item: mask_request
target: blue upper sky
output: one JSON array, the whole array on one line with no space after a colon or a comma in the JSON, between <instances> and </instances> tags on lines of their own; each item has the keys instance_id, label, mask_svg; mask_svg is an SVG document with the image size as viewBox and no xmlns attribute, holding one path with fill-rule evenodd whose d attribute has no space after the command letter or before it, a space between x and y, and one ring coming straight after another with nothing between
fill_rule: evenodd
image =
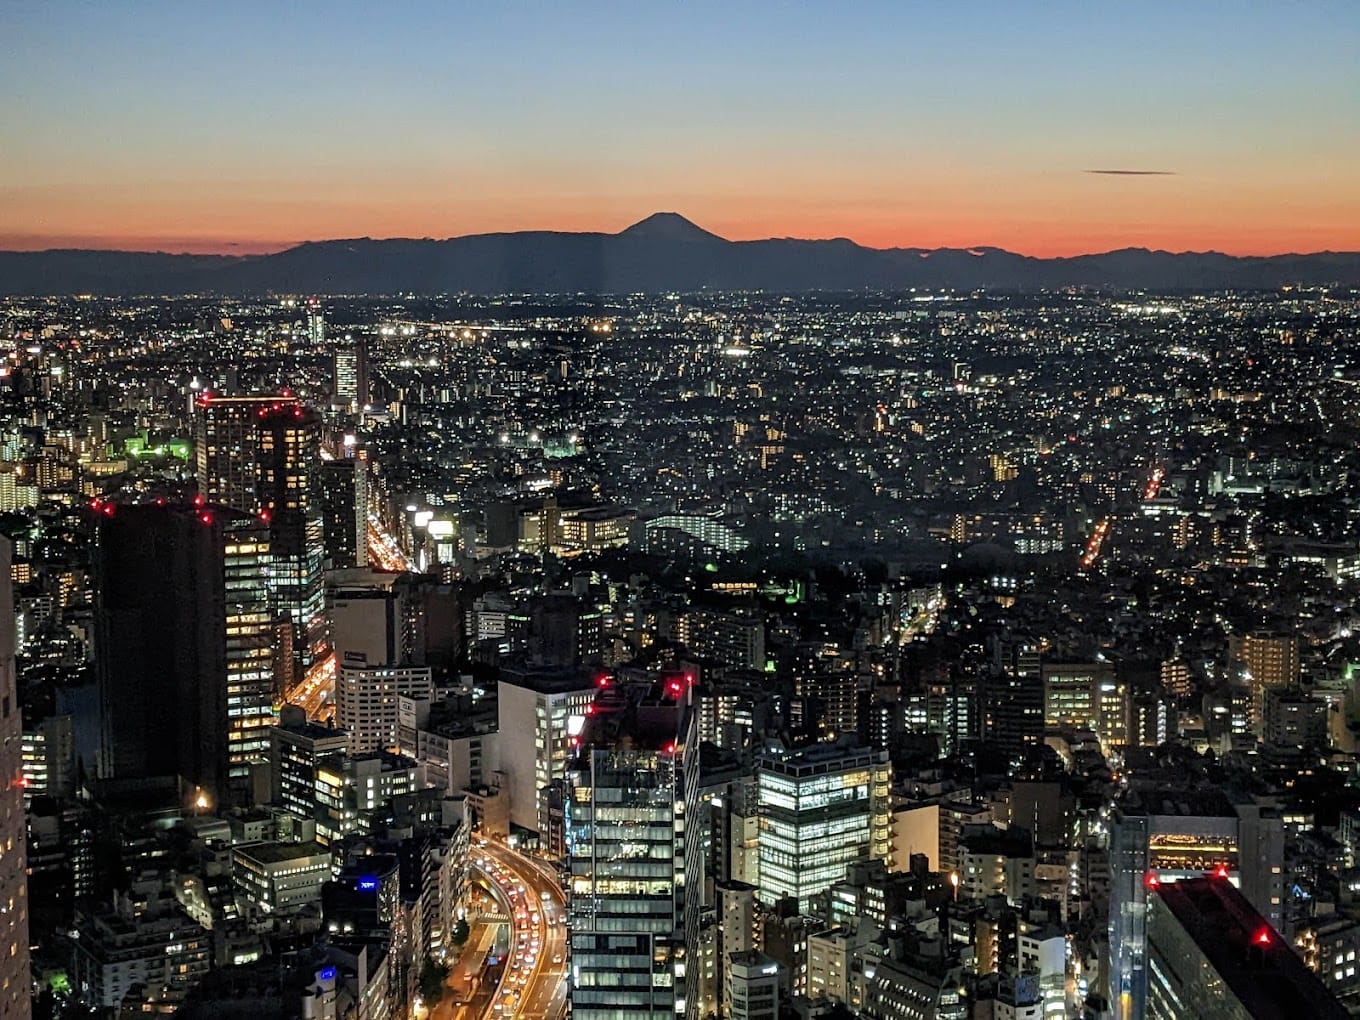
<instances>
[{"instance_id":1,"label":"blue upper sky","mask_svg":"<svg viewBox=\"0 0 1360 1020\"><path fill-rule=\"evenodd\" d=\"M871 244L995 244L1042 253L1138 244L1256 250L1360 245L1360 3L661 3L77 3L7 1L0 19L0 244L184 242L181 246L268 245L321 236L461 233L538 226L615 229L656 209L675 209L727 236L846 234ZM1169 170L1169 177L1090 175L1091 169Z\"/></svg>"}]
</instances>

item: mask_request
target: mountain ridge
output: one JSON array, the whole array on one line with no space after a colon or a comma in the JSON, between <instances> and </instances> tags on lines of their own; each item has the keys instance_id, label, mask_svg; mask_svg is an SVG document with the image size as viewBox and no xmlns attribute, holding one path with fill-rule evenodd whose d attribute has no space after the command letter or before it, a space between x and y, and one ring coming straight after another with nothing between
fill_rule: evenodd
<instances>
[{"instance_id":1,"label":"mountain ridge","mask_svg":"<svg viewBox=\"0 0 1360 1020\"><path fill-rule=\"evenodd\" d=\"M981 245L964 248L869 248L846 238L728 240L673 212L658 212L616 233L537 230L475 234L452 238L345 238L306 242L266 255L199 255L69 248L32 252L0 251L0 296L17 296L314 293L356 294L437 293L635 293L713 290L765 290L783 293L931 288L1038 290L1074 286L1124 290L1274 289L1288 284L1360 286L1360 252L1325 252L1248 256L1129 247L1098 253L1044 258Z\"/></svg>"}]
</instances>

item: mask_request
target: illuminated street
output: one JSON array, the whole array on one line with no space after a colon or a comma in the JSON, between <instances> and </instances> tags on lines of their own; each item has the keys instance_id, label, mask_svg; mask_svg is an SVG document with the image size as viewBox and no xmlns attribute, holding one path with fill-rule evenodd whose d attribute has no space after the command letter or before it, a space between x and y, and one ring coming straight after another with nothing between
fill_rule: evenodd
<instances>
[{"instance_id":1,"label":"illuminated street","mask_svg":"<svg viewBox=\"0 0 1360 1020\"><path fill-rule=\"evenodd\" d=\"M304 679L289 692L286 700L290 703L303 707L311 719L323 721L334 714L334 705L333 700L336 669L336 658L333 651L310 667Z\"/></svg>"},{"instance_id":2,"label":"illuminated street","mask_svg":"<svg viewBox=\"0 0 1360 1020\"><path fill-rule=\"evenodd\" d=\"M376 516L370 515L368 522L368 549L370 562L381 570L406 571L415 569L415 564L403 551L395 539L382 525Z\"/></svg>"},{"instance_id":3,"label":"illuminated street","mask_svg":"<svg viewBox=\"0 0 1360 1020\"><path fill-rule=\"evenodd\" d=\"M533 862L499 843L488 842L476 848L474 860L479 871L502 892L513 908L513 946L503 981L485 1015L490 1017L521 1018L528 1020L555 1020L565 1013L567 982L566 939L566 906L564 893L550 868Z\"/></svg>"}]
</instances>

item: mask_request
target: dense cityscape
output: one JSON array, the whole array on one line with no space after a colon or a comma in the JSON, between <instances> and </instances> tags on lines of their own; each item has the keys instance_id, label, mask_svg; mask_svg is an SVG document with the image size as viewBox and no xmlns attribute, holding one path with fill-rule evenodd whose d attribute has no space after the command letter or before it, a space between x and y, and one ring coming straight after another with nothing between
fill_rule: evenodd
<instances>
[{"instance_id":1,"label":"dense cityscape","mask_svg":"<svg viewBox=\"0 0 1360 1020\"><path fill-rule=\"evenodd\" d=\"M1360 696L1360 350L1360 294L1350 288L1242 292L671 293L652 296L9 298L0 303L0 568L0 691L8 795L0 809L0 899L10 950L0 954L1 1015L63 1018L177 1014L193 1020L594 1020L600 1018L1071 1020L1360 1015Z\"/></svg>"}]
</instances>

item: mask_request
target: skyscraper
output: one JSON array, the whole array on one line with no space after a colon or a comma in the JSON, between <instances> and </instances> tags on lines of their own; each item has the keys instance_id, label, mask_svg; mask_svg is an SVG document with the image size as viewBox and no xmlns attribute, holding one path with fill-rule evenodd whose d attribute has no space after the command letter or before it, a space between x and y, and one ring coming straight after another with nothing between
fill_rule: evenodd
<instances>
[{"instance_id":1,"label":"skyscraper","mask_svg":"<svg viewBox=\"0 0 1360 1020\"><path fill-rule=\"evenodd\" d=\"M1026 649L1015 649L1011 661L986 673L981 684L981 709L983 734L990 745L1014 762L1021 761L1043 742L1045 703L1045 693L1038 654Z\"/></svg>"},{"instance_id":2,"label":"skyscraper","mask_svg":"<svg viewBox=\"0 0 1360 1020\"><path fill-rule=\"evenodd\" d=\"M1284 837L1282 820L1276 812L1243 798L1232 800L1218 787L1130 789L1118 805L1110 826L1110 993L1117 1020L1137 1020L1145 1015L1149 982L1147 954L1147 902L1152 891L1175 882L1213 872L1241 889L1242 894L1273 926L1282 927L1284 916Z\"/></svg>"},{"instance_id":3,"label":"skyscraper","mask_svg":"<svg viewBox=\"0 0 1360 1020\"><path fill-rule=\"evenodd\" d=\"M574 752L573 742L579 740L590 708L599 690L596 678L588 672L574 670L542 672L504 669L498 680L498 717L500 732L524 734L525 740L504 743L502 766L506 774L505 785L510 795L512 823L531 829L540 828L542 792L555 781L564 779Z\"/></svg>"},{"instance_id":4,"label":"skyscraper","mask_svg":"<svg viewBox=\"0 0 1360 1020\"><path fill-rule=\"evenodd\" d=\"M260 507L256 448L257 444L258 421L274 406L281 408L299 406L295 398L278 395L252 396L221 396L206 392L195 400L195 448L197 481L200 493L208 501L252 512Z\"/></svg>"},{"instance_id":5,"label":"skyscraper","mask_svg":"<svg viewBox=\"0 0 1360 1020\"><path fill-rule=\"evenodd\" d=\"M368 503L366 458L359 456L321 462L318 469L315 496L323 521L323 539L326 562L333 569L367 565L367 515Z\"/></svg>"},{"instance_id":6,"label":"skyscraper","mask_svg":"<svg viewBox=\"0 0 1360 1020\"><path fill-rule=\"evenodd\" d=\"M205 498L248 513L260 513L269 525L273 563L269 572L274 615L292 628L291 641L297 664L305 668L324 654L327 638L324 604L323 560L324 554L323 524L312 504L313 475L319 460L319 417L288 393L258 396L201 396L197 402L196 430L198 485Z\"/></svg>"},{"instance_id":7,"label":"skyscraper","mask_svg":"<svg viewBox=\"0 0 1360 1020\"><path fill-rule=\"evenodd\" d=\"M308 338L313 348L319 348L325 343L325 322L324 311L320 299L316 297L310 297L306 303L306 324Z\"/></svg>"},{"instance_id":8,"label":"skyscraper","mask_svg":"<svg viewBox=\"0 0 1360 1020\"><path fill-rule=\"evenodd\" d=\"M1341 1020L1350 1014L1262 915L1225 879L1202 877L1154 887L1149 897L1147 923L1147 951L1150 975L1146 1017L1153 1020L1272 1020L1285 1017L1307 1017L1311 1020Z\"/></svg>"},{"instance_id":9,"label":"skyscraper","mask_svg":"<svg viewBox=\"0 0 1360 1020\"><path fill-rule=\"evenodd\" d=\"M270 560L268 528L259 518L220 506L105 506L101 508L95 566L96 669L101 711L101 777L118 779L177 778L187 799L201 792L210 804L228 795L229 786L243 786L252 764L266 760L273 717L270 633L266 574Z\"/></svg>"},{"instance_id":10,"label":"skyscraper","mask_svg":"<svg viewBox=\"0 0 1360 1020\"><path fill-rule=\"evenodd\" d=\"M29 908L27 896L26 828L23 795L21 713L16 689L15 656L15 620L11 574L11 543L0 537L0 916L0 1006L0 1020L24 1020L31 1015L32 980L29 963Z\"/></svg>"},{"instance_id":11,"label":"skyscraper","mask_svg":"<svg viewBox=\"0 0 1360 1020\"><path fill-rule=\"evenodd\" d=\"M691 1017L697 1014L699 966L687 967L686 934L697 937L698 895L685 896L688 877L698 873L698 847L690 808L697 802L698 748L690 738L693 718L685 692L672 682L620 690L607 686L593 706L571 767L568 830L571 876L569 912L572 968L570 995L572 1016L580 1020L628 1017Z\"/></svg>"},{"instance_id":12,"label":"skyscraper","mask_svg":"<svg viewBox=\"0 0 1360 1020\"><path fill-rule=\"evenodd\" d=\"M333 376L334 404L352 413L362 410L370 402L370 393L366 344L361 340L347 341L344 346L337 348L333 356Z\"/></svg>"}]
</instances>

